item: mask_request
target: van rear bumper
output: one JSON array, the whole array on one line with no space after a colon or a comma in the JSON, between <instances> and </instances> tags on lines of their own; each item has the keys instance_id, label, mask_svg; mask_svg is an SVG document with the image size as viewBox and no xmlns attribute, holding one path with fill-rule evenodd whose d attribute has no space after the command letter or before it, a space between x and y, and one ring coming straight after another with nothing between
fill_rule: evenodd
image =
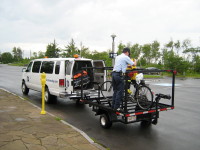
<instances>
[{"instance_id":1,"label":"van rear bumper","mask_svg":"<svg viewBox=\"0 0 200 150\"><path fill-rule=\"evenodd\" d=\"M75 91L75 93L60 92L59 95L60 98L69 97L73 96L74 98L74 96L81 97L81 91ZM93 90L89 89L91 90L85 90L83 93L83 95L94 96L98 96L98 91L97 90Z\"/></svg>"},{"instance_id":2,"label":"van rear bumper","mask_svg":"<svg viewBox=\"0 0 200 150\"><path fill-rule=\"evenodd\" d=\"M70 93L70 94L66 92L62 92L60 93L59 94L60 99L61 98L65 98L65 97L77 95L77 93Z\"/></svg>"}]
</instances>

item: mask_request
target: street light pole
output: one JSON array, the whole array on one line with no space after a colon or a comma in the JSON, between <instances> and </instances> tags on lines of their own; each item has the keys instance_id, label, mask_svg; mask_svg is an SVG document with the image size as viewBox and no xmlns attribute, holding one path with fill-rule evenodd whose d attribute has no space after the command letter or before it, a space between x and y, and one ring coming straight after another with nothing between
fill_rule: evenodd
<instances>
[{"instance_id":1,"label":"street light pole","mask_svg":"<svg viewBox=\"0 0 200 150\"><path fill-rule=\"evenodd\" d=\"M112 51L113 55L112 62L112 66L114 67L115 60L114 55L115 51L114 53L115 45L114 40L116 36L117 35L113 34L111 36L113 41L112 42Z\"/></svg>"}]
</instances>

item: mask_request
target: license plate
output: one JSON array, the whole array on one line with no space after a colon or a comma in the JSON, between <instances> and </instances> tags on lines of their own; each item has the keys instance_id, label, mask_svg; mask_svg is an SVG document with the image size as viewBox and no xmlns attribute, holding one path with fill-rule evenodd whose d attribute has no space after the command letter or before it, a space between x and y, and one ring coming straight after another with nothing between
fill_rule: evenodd
<instances>
[{"instance_id":1,"label":"license plate","mask_svg":"<svg viewBox=\"0 0 200 150\"><path fill-rule=\"evenodd\" d=\"M128 122L135 121L136 120L136 116L129 116L131 117L127 117Z\"/></svg>"}]
</instances>

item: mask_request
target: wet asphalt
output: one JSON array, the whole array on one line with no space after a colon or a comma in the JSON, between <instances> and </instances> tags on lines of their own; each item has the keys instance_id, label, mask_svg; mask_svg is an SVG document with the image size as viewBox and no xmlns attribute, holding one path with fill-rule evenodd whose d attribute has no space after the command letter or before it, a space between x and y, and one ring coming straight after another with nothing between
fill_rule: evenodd
<instances>
[{"instance_id":1,"label":"wet asphalt","mask_svg":"<svg viewBox=\"0 0 200 150\"><path fill-rule=\"evenodd\" d=\"M61 118L71 124L80 129L100 143L108 147L112 150L131 150L135 149L150 150L155 150L159 149L166 150L181 150L179 149L186 150L190 149L193 150L200 150L200 99L200 79L176 79L175 98L175 109L173 110L165 111L160 113L160 117L157 125L153 125L148 128L144 128L140 126L140 123L135 123L126 125L121 123L114 123L110 129L104 129L100 127L99 120L99 116L95 116L94 112L92 112L91 108L86 105L77 106L73 101L66 99L58 99L58 104L54 105L46 105L46 110L51 113ZM22 67L16 67L5 65L0 64L0 87L8 90L18 95L26 98L36 105L39 106L41 105L41 94L37 92L31 90L28 96L25 97L21 92L21 83ZM161 79L147 80L146 83L150 86L154 93L158 93L171 94L171 87L169 86L171 82L171 78ZM167 99L162 101L168 103Z\"/></svg>"}]
</instances>

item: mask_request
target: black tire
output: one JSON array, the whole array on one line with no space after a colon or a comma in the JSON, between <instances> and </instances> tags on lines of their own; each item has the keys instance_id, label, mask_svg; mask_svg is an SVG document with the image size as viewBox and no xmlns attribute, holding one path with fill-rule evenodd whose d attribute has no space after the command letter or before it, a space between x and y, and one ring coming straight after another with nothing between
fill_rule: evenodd
<instances>
[{"instance_id":1,"label":"black tire","mask_svg":"<svg viewBox=\"0 0 200 150\"><path fill-rule=\"evenodd\" d=\"M150 127L152 123L151 120L145 120L141 121L141 127Z\"/></svg>"},{"instance_id":2,"label":"black tire","mask_svg":"<svg viewBox=\"0 0 200 150\"><path fill-rule=\"evenodd\" d=\"M23 81L21 86L22 92L24 95L28 95L29 91L29 87L28 89L25 83L25 81Z\"/></svg>"},{"instance_id":3,"label":"black tire","mask_svg":"<svg viewBox=\"0 0 200 150\"><path fill-rule=\"evenodd\" d=\"M112 121L109 120L111 119L107 116L109 115L103 114L100 116L100 124L103 128L107 129L111 127L112 125Z\"/></svg>"},{"instance_id":4,"label":"black tire","mask_svg":"<svg viewBox=\"0 0 200 150\"><path fill-rule=\"evenodd\" d=\"M53 104L57 103L57 97L53 95L50 94L48 87L45 88L45 93L44 98L46 103L49 104Z\"/></svg>"},{"instance_id":5,"label":"black tire","mask_svg":"<svg viewBox=\"0 0 200 150\"><path fill-rule=\"evenodd\" d=\"M79 106L83 105L84 103L79 100L81 99L76 99L78 100L74 100L76 101L76 105Z\"/></svg>"},{"instance_id":6,"label":"black tire","mask_svg":"<svg viewBox=\"0 0 200 150\"><path fill-rule=\"evenodd\" d=\"M141 109L146 110L147 110L152 106L153 102L153 96L152 92L150 88L144 85L140 86L137 88L137 89L135 97L138 105Z\"/></svg>"},{"instance_id":7,"label":"black tire","mask_svg":"<svg viewBox=\"0 0 200 150\"><path fill-rule=\"evenodd\" d=\"M102 96L105 98L113 96L113 89L112 82L110 81L104 81L106 82L102 83L101 88L100 86Z\"/></svg>"}]
</instances>

